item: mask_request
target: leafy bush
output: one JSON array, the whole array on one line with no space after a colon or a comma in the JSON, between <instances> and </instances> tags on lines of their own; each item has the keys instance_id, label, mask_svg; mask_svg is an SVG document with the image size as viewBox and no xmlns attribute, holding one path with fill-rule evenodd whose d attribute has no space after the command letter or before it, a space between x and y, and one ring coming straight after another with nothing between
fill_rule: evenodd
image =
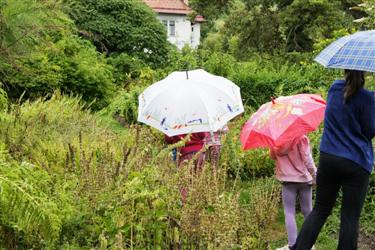
<instances>
[{"instance_id":1,"label":"leafy bush","mask_svg":"<svg viewBox=\"0 0 375 250\"><path fill-rule=\"evenodd\" d=\"M75 37L60 40L57 44L57 48L64 53L60 54L61 58L57 58L56 62L63 70L63 80L61 88L64 93L72 93L81 95L83 100L88 101L96 101L98 102L93 104L98 108L107 102L107 98L110 97L114 89L112 74L113 68L106 64L104 58L91 47L89 43Z\"/></svg>"},{"instance_id":2,"label":"leafy bush","mask_svg":"<svg viewBox=\"0 0 375 250\"><path fill-rule=\"evenodd\" d=\"M217 52L215 52L210 54L206 58L203 52L202 55L202 66L209 72L213 74L218 75L225 77L227 77L231 75L236 67L237 63L234 57L228 54Z\"/></svg>"},{"instance_id":3,"label":"leafy bush","mask_svg":"<svg viewBox=\"0 0 375 250\"><path fill-rule=\"evenodd\" d=\"M249 150L243 151L239 138L242 127L246 120L249 119L251 112L247 112L242 119L239 119L231 123L229 133L225 137L223 141L222 151L220 160L220 164L222 168L226 169L229 176L233 179L239 178L243 180L251 180L256 178L273 176L274 171L274 162L270 159L268 149Z\"/></svg>"},{"instance_id":4,"label":"leafy bush","mask_svg":"<svg viewBox=\"0 0 375 250\"><path fill-rule=\"evenodd\" d=\"M369 30L374 29L375 25L375 5L373 1L371 0L364 0L360 2L362 3L357 4L357 6L352 7L351 10L358 11L361 15L361 17L355 20L354 21L357 27L358 25L361 31L362 30Z\"/></svg>"},{"instance_id":5,"label":"leafy bush","mask_svg":"<svg viewBox=\"0 0 375 250\"><path fill-rule=\"evenodd\" d=\"M80 31L80 33L93 42L99 50L108 54L115 53L127 53L155 66L163 65L166 60L168 44L164 27L157 19L155 13L141 1L125 0L75 0L73 1L67 1L68 5L67 12L75 22Z\"/></svg>"},{"instance_id":6,"label":"leafy bush","mask_svg":"<svg viewBox=\"0 0 375 250\"><path fill-rule=\"evenodd\" d=\"M82 95L84 100L91 102L95 99L99 102L92 106L96 107L105 104L105 100L113 89L112 78L112 67L108 66L105 61L95 50L93 46L72 34L74 28L71 21L61 10L60 2L48 0L44 1L37 1L27 0L23 1L15 0L6 0L1 2L0 13L2 20L0 24L2 32L0 38L0 69L0 74L4 88L11 99L18 98L22 95L26 98L43 96L53 93L57 88L65 92Z\"/></svg>"},{"instance_id":7,"label":"leafy bush","mask_svg":"<svg viewBox=\"0 0 375 250\"><path fill-rule=\"evenodd\" d=\"M140 75L143 69L147 67L145 63L141 60L136 57L130 56L126 53L122 53L117 55L116 54L112 54L108 59L108 64L112 65L114 69L113 76L117 85L122 87L126 87L132 80L136 79L141 76Z\"/></svg>"},{"instance_id":8,"label":"leafy bush","mask_svg":"<svg viewBox=\"0 0 375 250\"><path fill-rule=\"evenodd\" d=\"M307 92L314 93L320 88L325 88L331 84L336 74L329 73L331 72L316 64L308 64L300 66L295 64L289 64L286 62L282 63L276 59L270 63L265 60L258 61L252 61L240 64L234 71L230 78L241 88L241 93L245 104L255 107L258 107L262 104L269 101L271 96L288 95Z\"/></svg>"},{"instance_id":9,"label":"leafy bush","mask_svg":"<svg viewBox=\"0 0 375 250\"><path fill-rule=\"evenodd\" d=\"M83 40L76 36L65 36L59 41L48 46L38 47L34 53L27 58L23 58L20 62L22 70L13 70L9 72L8 84L10 88L9 94L14 98L19 96L26 90L25 98L32 97L44 96L48 94L52 94L55 90L59 89L63 92L77 95L81 95L83 100L90 102L96 101L92 107L97 108L106 104L107 100L111 95L114 90L112 75L113 68L106 64L105 60L95 49L89 42Z\"/></svg>"},{"instance_id":10,"label":"leafy bush","mask_svg":"<svg viewBox=\"0 0 375 250\"><path fill-rule=\"evenodd\" d=\"M123 125L128 124L134 124L137 122L138 114L138 97L143 90L142 88L138 87L134 87L129 91L123 90L117 93L115 98L112 101L106 108L101 111L101 114L109 115L119 121Z\"/></svg>"},{"instance_id":11,"label":"leafy bush","mask_svg":"<svg viewBox=\"0 0 375 250\"><path fill-rule=\"evenodd\" d=\"M174 71L181 71L192 70L197 68L200 67L199 58L199 56L196 50L192 49L188 46L184 46L181 50L177 50L176 48L170 48L170 50L168 56L168 60L167 64L164 68L160 69L160 76L163 77Z\"/></svg>"},{"instance_id":12,"label":"leafy bush","mask_svg":"<svg viewBox=\"0 0 375 250\"><path fill-rule=\"evenodd\" d=\"M318 1L310 0L306 1L302 0L291 1L282 12L280 16L282 30L284 31L284 36L286 39L285 43L286 51L312 51L314 42L318 40L331 37L333 31L348 26L348 22L346 21L352 19L342 8L341 3L337 1L332 1L324 0Z\"/></svg>"},{"instance_id":13,"label":"leafy bush","mask_svg":"<svg viewBox=\"0 0 375 250\"><path fill-rule=\"evenodd\" d=\"M0 28L1 32L0 41L0 67L1 69L0 74L4 79L6 75L3 68L17 68L18 64L18 59L26 57L33 51L36 45L46 44L57 33L65 32L70 29L70 20L62 13L60 3L52 0L39 1L27 0L2 0L0 4L0 13L1 17ZM6 84L6 80L2 83Z\"/></svg>"}]
</instances>

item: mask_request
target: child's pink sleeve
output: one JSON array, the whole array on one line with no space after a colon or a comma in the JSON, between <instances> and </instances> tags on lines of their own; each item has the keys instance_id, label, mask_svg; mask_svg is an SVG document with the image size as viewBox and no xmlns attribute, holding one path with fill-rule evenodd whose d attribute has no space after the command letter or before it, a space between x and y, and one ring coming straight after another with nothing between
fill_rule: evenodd
<instances>
[{"instance_id":1,"label":"child's pink sleeve","mask_svg":"<svg viewBox=\"0 0 375 250\"><path fill-rule=\"evenodd\" d=\"M312 155L311 147L310 146L309 139L305 136L299 143L298 147L303 161L310 174L314 177L316 174L317 169L316 168Z\"/></svg>"}]
</instances>

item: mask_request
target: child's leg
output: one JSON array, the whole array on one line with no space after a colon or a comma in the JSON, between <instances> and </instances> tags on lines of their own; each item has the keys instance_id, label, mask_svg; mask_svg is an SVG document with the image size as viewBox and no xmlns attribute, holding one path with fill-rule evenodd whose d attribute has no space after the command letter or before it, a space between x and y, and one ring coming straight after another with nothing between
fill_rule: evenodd
<instances>
[{"instance_id":1,"label":"child's leg","mask_svg":"<svg viewBox=\"0 0 375 250\"><path fill-rule=\"evenodd\" d=\"M282 198L284 210L285 218L285 224L288 236L288 245L292 247L295 243L297 236L297 228L295 216L296 212L295 204L296 206L297 185L292 183L287 183L289 184L283 184L282 187Z\"/></svg>"},{"instance_id":2,"label":"child's leg","mask_svg":"<svg viewBox=\"0 0 375 250\"><path fill-rule=\"evenodd\" d=\"M301 211L305 218L309 215L312 210L312 185L307 184L303 184L300 189L299 191L300 203Z\"/></svg>"}]
</instances>

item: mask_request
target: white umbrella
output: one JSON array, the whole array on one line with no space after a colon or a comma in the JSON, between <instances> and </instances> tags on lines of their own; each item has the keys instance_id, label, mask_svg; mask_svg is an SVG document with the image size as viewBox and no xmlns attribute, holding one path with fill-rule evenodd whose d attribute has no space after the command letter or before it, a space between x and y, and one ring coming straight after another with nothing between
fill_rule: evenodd
<instances>
[{"instance_id":1,"label":"white umbrella","mask_svg":"<svg viewBox=\"0 0 375 250\"><path fill-rule=\"evenodd\" d=\"M229 80L225 78L213 75L201 69L197 70L174 72L169 75L164 79L148 87L139 97L138 120L155 128L170 136L195 132L216 131L224 126L228 121L244 111L239 87Z\"/></svg>"}]
</instances>

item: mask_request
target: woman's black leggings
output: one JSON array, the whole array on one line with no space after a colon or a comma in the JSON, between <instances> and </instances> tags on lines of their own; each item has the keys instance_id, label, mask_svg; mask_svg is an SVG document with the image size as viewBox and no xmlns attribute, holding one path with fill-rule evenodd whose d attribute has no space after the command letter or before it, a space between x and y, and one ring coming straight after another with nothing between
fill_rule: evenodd
<instances>
[{"instance_id":1,"label":"woman's black leggings","mask_svg":"<svg viewBox=\"0 0 375 250\"><path fill-rule=\"evenodd\" d=\"M319 233L327 218L331 212L341 187L343 193L341 208L340 228L338 249L343 250L353 250L357 249L357 245L359 222L360 215L367 191L370 174L360 166L352 161L339 157L321 152L319 166L317 176L317 184L315 204L312 211L305 221L297 238L296 244L291 248L298 250L310 250L317 238Z\"/></svg>"}]
</instances>

